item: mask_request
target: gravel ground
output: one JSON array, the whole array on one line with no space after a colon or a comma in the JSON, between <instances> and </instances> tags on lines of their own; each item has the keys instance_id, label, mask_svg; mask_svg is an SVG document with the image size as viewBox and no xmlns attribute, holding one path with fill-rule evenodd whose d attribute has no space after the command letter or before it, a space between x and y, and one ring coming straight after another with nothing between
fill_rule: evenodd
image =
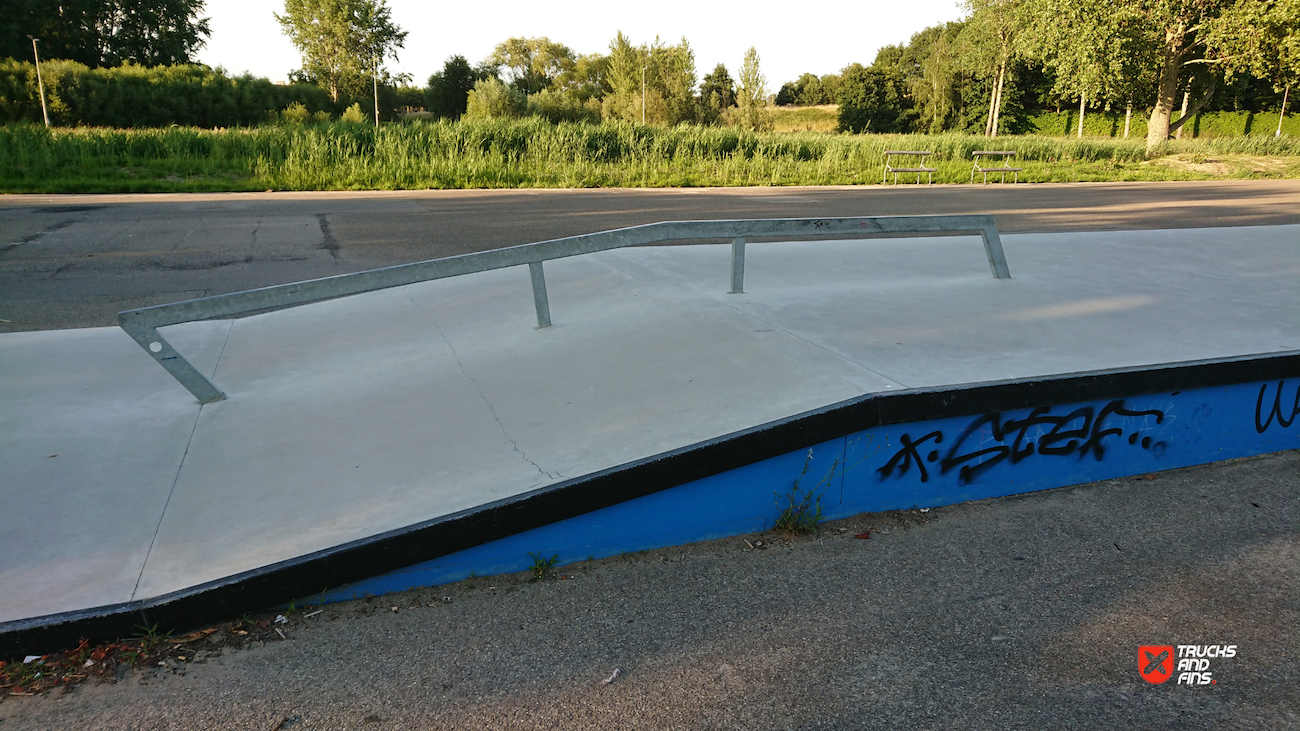
<instances>
[{"instance_id":1,"label":"gravel ground","mask_svg":"<svg viewBox=\"0 0 1300 731\"><path fill-rule=\"evenodd\" d=\"M746 536L565 566L538 583L521 573L330 606L312 618L295 612L283 626L287 639L192 655L170 667L124 671L118 681L0 700L0 729L516 729L921 729L990 728L1295 729L1300 719L1300 450L1213 465L929 510L870 515L824 524L818 537ZM1144 644L1238 645L1236 658L1211 661L1214 685L1147 684L1137 671L1137 648Z\"/></svg>"}]
</instances>

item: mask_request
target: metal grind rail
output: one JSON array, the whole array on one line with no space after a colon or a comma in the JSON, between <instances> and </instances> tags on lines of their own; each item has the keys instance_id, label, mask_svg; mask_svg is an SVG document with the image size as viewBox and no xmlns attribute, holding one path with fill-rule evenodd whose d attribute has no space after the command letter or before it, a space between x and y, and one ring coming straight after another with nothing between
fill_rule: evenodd
<instances>
[{"instance_id":1,"label":"metal grind rail","mask_svg":"<svg viewBox=\"0 0 1300 731\"><path fill-rule=\"evenodd\" d=\"M995 278L1010 278L998 231L992 215L937 215L921 216L790 219L766 219L664 222L545 241L512 247L275 286L120 312L118 324L202 404L222 400L226 395L170 345L157 330L170 325L233 316L262 310L283 308L416 283L515 266L529 265L539 329L552 324L543 270L544 261L615 249L677 240L732 239L731 293L743 293L746 238L945 233L980 233L991 269Z\"/></svg>"}]
</instances>

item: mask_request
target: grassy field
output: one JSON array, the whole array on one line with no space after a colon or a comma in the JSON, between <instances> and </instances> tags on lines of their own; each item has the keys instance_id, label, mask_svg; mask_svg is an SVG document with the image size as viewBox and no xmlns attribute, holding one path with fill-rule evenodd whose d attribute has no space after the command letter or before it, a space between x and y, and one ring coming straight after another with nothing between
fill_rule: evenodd
<instances>
[{"instance_id":1,"label":"grassy field","mask_svg":"<svg viewBox=\"0 0 1300 731\"><path fill-rule=\"evenodd\" d=\"M776 107L772 109L774 131L787 133L794 132L813 132L834 133L838 132L838 105L819 105L821 106L798 107L792 106Z\"/></svg>"},{"instance_id":2,"label":"grassy field","mask_svg":"<svg viewBox=\"0 0 1300 731\"><path fill-rule=\"evenodd\" d=\"M625 124L552 124L535 119L468 122L415 122L375 128L342 123L221 130L178 128L130 130L94 128L54 129L28 125L0 126L0 192L15 193L563 187L634 187L879 184L886 149L926 149L934 152L935 182L967 183L971 152L991 145L984 137L965 135L841 135L816 132L752 133L729 128L647 127ZM1017 150L1022 182L1048 182L1300 177L1300 138L1257 137L1171 142L1154 159L1146 159L1141 140L1026 136L998 138L996 148Z\"/></svg>"}]
</instances>

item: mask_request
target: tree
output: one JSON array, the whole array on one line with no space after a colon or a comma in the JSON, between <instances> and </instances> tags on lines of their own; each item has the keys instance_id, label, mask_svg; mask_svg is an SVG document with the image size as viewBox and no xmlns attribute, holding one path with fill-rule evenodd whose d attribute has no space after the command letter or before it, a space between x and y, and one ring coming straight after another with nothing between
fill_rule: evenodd
<instances>
[{"instance_id":1,"label":"tree","mask_svg":"<svg viewBox=\"0 0 1300 731\"><path fill-rule=\"evenodd\" d=\"M966 0L965 7L971 14L956 39L957 51L960 67L980 77L992 80L988 113L985 129L985 136L996 137L999 131L999 121L1008 74L1021 52L1020 31L1023 25L1020 0Z\"/></svg>"},{"instance_id":2,"label":"tree","mask_svg":"<svg viewBox=\"0 0 1300 731\"><path fill-rule=\"evenodd\" d=\"M497 45L489 59L489 63L506 68L508 72L508 81L525 94L535 94L552 86L562 75L572 72L576 64L576 56L570 48L545 37L531 38L513 37Z\"/></svg>"},{"instance_id":3,"label":"tree","mask_svg":"<svg viewBox=\"0 0 1300 731\"><path fill-rule=\"evenodd\" d=\"M628 38L620 32L611 43L606 77L610 90L603 100L602 113L604 118L640 122L643 117L647 123L677 124L699 120L694 94L696 82L693 51L684 37L677 46L666 46L657 37L652 44L633 46Z\"/></svg>"},{"instance_id":4,"label":"tree","mask_svg":"<svg viewBox=\"0 0 1300 731\"><path fill-rule=\"evenodd\" d=\"M1053 32L1058 39L1056 46L1069 52L1054 57L1068 59L1092 43L1103 44L1095 56L1079 67L1110 70L1093 74L1098 93L1106 91L1099 80L1116 79L1132 80L1134 94L1146 86L1154 91L1154 104L1148 124L1147 148L1149 153L1209 103L1222 72L1251 67L1252 47L1269 49L1268 37L1285 54L1287 38L1295 37L1295 0L1095 0L1086 4L1061 0L1025 0L1036 32ZM1195 76L1202 78L1202 97L1176 122L1170 122L1180 89L1189 87ZM1253 21L1263 21L1263 27L1255 26ZM1058 68L1058 82L1063 75Z\"/></svg>"},{"instance_id":5,"label":"tree","mask_svg":"<svg viewBox=\"0 0 1300 731\"><path fill-rule=\"evenodd\" d=\"M1111 102L1124 102L1131 110L1132 98L1140 93L1149 69L1155 64L1154 48L1144 37L1145 19L1137 12L1138 6L1129 0L1097 0L1087 3L1077 3L1066 0L1031 0L1026 6L1027 51L1054 72L1053 94L1060 98L1081 100L1078 134L1082 136L1084 117L1089 100L1095 105Z\"/></svg>"},{"instance_id":6,"label":"tree","mask_svg":"<svg viewBox=\"0 0 1300 731\"><path fill-rule=\"evenodd\" d=\"M835 103L832 95L828 94L822 79L811 73L804 73L795 81L783 85L775 100L776 105L814 106Z\"/></svg>"},{"instance_id":7,"label":"tree","mask_svg":"<svg viewBox=\"0 0 1300 731\"><path fill-rule=\"evenodd\" d=\"M740 111L740 121L746 127L753 130L764 130L770 127L770 119L767 107L767 94L766 79L761 72L759 55L754 47L750 47L746 52L739 76L737 91L737 105Z\"/></svg>"},{"instance_id":8,"label":"tree","mask_svg":"<svg viewBox=\"0 0 1300 731\"><path fill-rule=\"evenodd\" d=\"M1206 45L1211 51L1210 55L1220 60L1226 79L1231 82L1238 75L1248 74L1271 81L1275 91L1300 82L1300 0L1240 0L1233 8L1207 23L1204 33Z\"/></svg>"},{"instance_id":9,"label":"tree","mask_svg":"<svg viewBox=\"0 0 1300 731\"><path fill-rule=\"evenodd\" d=\"M464 56L456 55L447 59L442 71L431 76L424 94L426 110L439 117L457 119L466 112L469 92L473 90L476 82L487 79L492 75L489 70L472 68Z\"/></svg>"},{"instance_id":10,"label":"tree","mask_svg":"<svg viewBox=\"0 0 1300 731\"><path fill-rule=\"evenodd\" d=\"M1300 83L1300 0L1240 0L1231 13L1224 13L1206 26L1206 43L1224 62L1224 72L1229 83L1244 72L1270 81L1275 91L1283 91L1276 134L1280 135L1283 116L1291 88Z\"/></svg>"},{"instance_id":11,"label":"tree","mask_svg":"<svg viewBox=\"0 0 1300 731\"><path fill-rule=\"evenodd\" d=\"M735 105L735 83L724 64L720 63L715 66L713 71L702 78L700 86L700 101L702 121L707 124L714 124L725 110Z\"/></svg>"},{"instance_id":12,"label":"tree","mask_svg":"<svg viewBox=\"0 0 1300 731\"><path fill-rule=\"evenodd\" d=\"M0 18L0 57L30 58L33 52L29 35L39 37L42 58L72 60L94 68L131 63L144 66L188 64L210 34L208 19L199 17L204 8L204 0L64 0L56 3L49 0L7 0Z\"/></svg>"},{"instance_id":13,"label":"tree","mask_svg":"<svg viewBox=\"0 0 1300 731\"><path fill-rule=\"evenodd\" d=\"M838 101L840 105L839 116L839 130L858 133L867 131L889 133L910 131L913 113L903 81L895 66L888 63L888 54L878 54L877 61L869 68L854 63L842 70Z\"/></svg>"},{"instance_id":14,"label":"tree","mask_svg":"<svg viewBox=\"0 0 1300 731\"><path fill-rule=\"evenodd\" d=\"M698 121L699 115L695 97L696 79L694 52L686 38L682 37L678 45L663 48L657 58L652 57L652 63L658 66L658 75L664 97L669 124Z\"/></svg>"},{"instance_id":15,"label":"tree","mask_svg":"<svg viewBox=\"0 0 1300 731\"><path fill-rule=\"evenodd\" d=\"M937 133L958 125L962 105L962 94L966 80L960 61L960 46L958 42L965 23L955 22L926 28L913 35L902 56L900 65L917 114L916 130Z\"/></svg>"},{"instance_id":16,"label":"tree","mask_svg":"<svg viewBox=\"0 0 1300 731\"><path fill-rule=\"evenodd\" d=\"M396 49L402 48L407 34L394 24L386 0L285 0L285 15L273 14L302 55L303 63L301 77L313 80L327 90L336 103L341 94L362 94L372 75L383 75L382 62L389 57L397 60Z\"/></svg>"},{"instance_id":17,"label":"tree","mask_svg":"<svg viewBox=\"0 0 1300 731\"><path fill-rule=\"evenodd\" d=\"M609 57L598 53L579 55L572 68L560 76L555 84L564 92L584 104L592 99L600 100L611 91L608 78L610 63Z\"/></svg>"}]
</instances>

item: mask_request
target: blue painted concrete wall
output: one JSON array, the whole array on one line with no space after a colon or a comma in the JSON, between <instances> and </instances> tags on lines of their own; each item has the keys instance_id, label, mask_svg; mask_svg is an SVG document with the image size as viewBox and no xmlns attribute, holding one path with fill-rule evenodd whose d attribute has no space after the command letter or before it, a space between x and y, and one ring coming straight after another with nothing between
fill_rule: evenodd
<instances>
[{"instance_id":1,"label":"blue painted concrete wall","mask_svg":"<svg viewBox=\"0 0 1300 731\"><path fill-rule=\"evenodd\" d=\"M868 512L938 506L1153 472L1300 447L1300 380L1253 383L881 426L814 445L327 592L311 601L331 602L453 582L475 575L483 576L527 570L536 557L558 557L559 564L772 529L794 488L815 492L826 520Z\"/></svg>"}]
</instances>

